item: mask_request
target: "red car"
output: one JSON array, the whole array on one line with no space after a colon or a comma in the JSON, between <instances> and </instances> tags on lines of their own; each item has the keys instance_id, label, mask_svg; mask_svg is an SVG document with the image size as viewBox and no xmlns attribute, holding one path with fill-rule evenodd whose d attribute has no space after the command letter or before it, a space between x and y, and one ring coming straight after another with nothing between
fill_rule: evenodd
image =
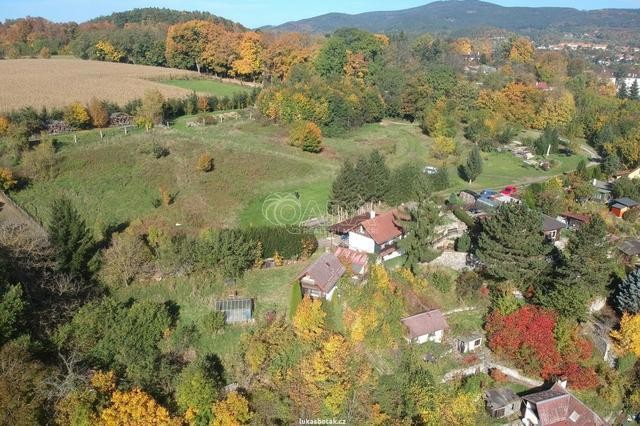
<instances>
[{"instance_id":1,"label":"red car","mask_svg":"<svg viewBox=\"0 0 640 426\"><path fill-rule=\"evenodd\" d=\"M516 194L518 190L517 189L515 186L511 185L507 186L501 191L501 194L508 196L512 196Z\"/></svg>"}]
</instances>

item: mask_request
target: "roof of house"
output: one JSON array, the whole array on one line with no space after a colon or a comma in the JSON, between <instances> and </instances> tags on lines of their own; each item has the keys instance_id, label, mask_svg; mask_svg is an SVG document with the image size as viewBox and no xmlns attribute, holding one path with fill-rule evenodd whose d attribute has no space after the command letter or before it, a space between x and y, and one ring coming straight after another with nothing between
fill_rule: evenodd
<instances>
[{"instance_id":1,"label":"roof of house","mask_svg":"<svg viewBox=\"0 0 640 426\"><path fill-rule=\"evenodd\" d=\"M623 253L628 256L640 255L640 240L627 240L619 244L617 248Z\"/></svg>"},{"instance_id":2,"label":"roof of house","mask_svg":"<svg viewBox=\"0 0 640 426\"><path fill-rule=\"evenodd\" d=\"M636 201L627 197L624 197L613 200L614 205L619 204L625 207L630 207L628 208L634 207L639 205L640 204Z\"/></svg>"},{"instance_id":3,"label":"roof of house","mask_svg":"<svg viewBox=\"0 0 640 426\"><path fill-rule=\"evenodd\" d=\"M437 309L425 312L401 319L401 321L408 329L410 338L415 338L436 332L437 331L444 330L449 327L441 311Z\"/></svg>"},{"instance_id":4,"label":"roof of house","mask_svg":"<svg viewBox=\"0 0 640 426\"><path fill-rule=\"evenodd\" d=\"M510 388L503 387L501 388L490 389L485 392L485 398L490 407L495 408L500 408L509 405L515 401L519 401L520 397Z\"/></svg>"},{"instance_id":5,"label":"roof of house","mask_svg":"<svg viewBox=\"0 0 640 426\"><path fill-rule=\"evenodd\" d=\"M363 266L368 263L368 254L359 252L343 247L338 247L335 252L335 256L340 259L349 263L358 265Z\"/></svg>"},{"instance_id":6,"label":"roof of house","mask_svg":"<svg viewBox=\"0 0 640 426\"><path fill-rule=\"evenodd\" d=\"M325 253L318 259L304 270L298 277L299 280L306 276L308 276L319 289L326 293L330 292L337 282L342 276L346 270L338 258L334 255L330 253Z\"/></svg>"},{"instance_id":7,"label":"roof of house","mask_svg":"<svg viewBox=\"0 0 640 426\"><path fill-rule=\"evenodd\" d=\"M602 419L588 407L565 389L558 382L549 389L529 395L523 396L524 400L535 404L536 411L541 425L575 425L594 426L607 425Z\"/></svg>"},{"instance_id":8,"label":"roof of house","mask_svg":"<svg viewBox=\"0 0 640 426\"><path fill-rule=\"evenodd\" d=\"M608 193L610 193L612 188L611 189L611 184L607 182L598 180L597 179L593 179L592 184L599 192Z\"/></svg>"},{"instance_id":9,"label":"roof of house","mask_svg":"<svg viewBox=\"0 0 640 426\"><path fill-rule=\"evenodd\" d=\"M399 237L403 234L403 229L396 223L396 211L392 210L375 216L362 222L361 224L372 239L379 245Z\"/></svg>"},{"instance_id":10,"label":"roof of house","mask_svg":"<svg viewBox=\"0 0 640 426\"><path fill-rule=\"evenodd\" d=\"M565 212L560 215L561 216L569 219L573 219L581 222L586 223L590 222L591 219L590 216L576 213L572 212Z\"/></svg>"},{"instance_id":11,"label":"roof of house","mask_svg":"<svg viewBox=\"0 0 640 426\"><path fill-rule=\"evenodd\" d=\"M370 218L370 213L366 213L357 215L340 222L329 227L329 231L340 234L345 234L354 229L364 221Z\"/></svg>"},{"instance_id":12,"label":"roof of house","mask_svg":"<svg viewBox=\"0 0 640 426\"><path fill-rule=\"evenodd\" d=\"M566 224L563 223L554 218L549 216L545 214L543 214L543 232L547 232L566 228Z\"/></svg>"}]
</instances>

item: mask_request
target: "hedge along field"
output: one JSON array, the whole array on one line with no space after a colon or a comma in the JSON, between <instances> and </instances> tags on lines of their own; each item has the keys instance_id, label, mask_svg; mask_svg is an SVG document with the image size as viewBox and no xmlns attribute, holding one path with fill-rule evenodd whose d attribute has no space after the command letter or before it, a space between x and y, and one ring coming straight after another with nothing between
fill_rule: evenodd
<instances>
[{"instance_id":1,"label":"hedge along field","mask_svg":"<svg viewBox=\"0 0 640 426\"><path fill-rule=\"evenodd\" d=\"M158 89L167 98L183 97L189 94L189 90L151 80L168 80L179 77L199 76L196 72L158 67L64 58L53 58L49 59L21 59L0 61L0 113L28 106L39 108L63 107L75 101L86 103L93 97L122 105L131 100L141 98L147 89Z\"/></svg>"},{"instance_id":2,"label":"hedge along field","mask_svg":"<svg viewBox=\"0 0 640 426\"><path fill-rule=\"evenodd\" d=\"M250 92L253 88L248 86L244 86L239 84L229 83L213 80L198 79L184 80L177 80L162 80L161 83L207 95L214 95L220 97L226 96L230 97L239 92Z\"/></svg>"}]
</instances>

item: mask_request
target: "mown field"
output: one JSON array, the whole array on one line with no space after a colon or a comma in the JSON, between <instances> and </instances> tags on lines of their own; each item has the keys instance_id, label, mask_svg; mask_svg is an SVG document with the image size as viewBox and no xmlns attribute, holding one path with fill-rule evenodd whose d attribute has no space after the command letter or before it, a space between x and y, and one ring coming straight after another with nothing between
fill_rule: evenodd
<instances>
[{"instance_id":1,"label":"mown field","mask_svg":"<svg viewBox=\"0 0 640 426\"><path fill-rule=\"evenodd\" d=\"M230 97L236 93L241 92L249 92L253 89L250 86L230 83L214 80L186 80L162 80L161 82L165 84L207 95L213 95L221 97L228 96Z\"/></svg>"},{"instance_id":2,"label":"mown field","mask_svg":"<svg viewBox=\"0 0 640 426\"><path fill-rule=\"evenodd\" d=\"M182 70L157 67L54 57L50 59L21 59L0 61L0 112L13 110L26 106L41 108L63 107L74 101L86 103L93 97L110 101L122 105L131 100L142 97L147 89L158 89L167 98L184 97L194 90L204 93L224 96L246 89L239 85L208 80L177 81L176 78L198 78L198 73Z\"/></svg>"},{"instance_id":3,"label":"mown field","mask_svg":"<svg viewBox=\"0 0 640 426\"><path fill-rule=\"evenodd\" d=\"M188 128L185 123L193 118L183 117L170 129L156 129L150 133L139 131L126 136L119 131L110 130L104 140L100 140L95 131L79 132L77 145L70 136L61 137L55 177L47 181L34 181L26 188L13 194L13 198L40 221L47 222L48 207L54 199L64 195L71 198L91 224L96 223L96 228L123 223L139 218L160 218L194 230L209 226L255 225L281 221L290 223L322 215L326 210L331 183L345 158L353 158L377 148L385 155L391 169L411 161L441 166L430 154L431 139L423 135L417 127L403 123L370 124L339 137L325 139L325 150L319 155L303 152L287 144L287 130L283 127L246 119L206 127ZM456 175L453 159L445 165L451 169L452 190L470 187L477 189L539 180L574 168L581 157L555 156L560 165L547 172L523 167L521 161L506 153L483 153L485 173L470 186ZM195 171L197 156L206 152L214 156L216 169L209 174ZM176 196L174 205L154 207L161 186ZM150 153L155 143L171 151L167 157L156 159Z\"/></svg>"}]
</instances>

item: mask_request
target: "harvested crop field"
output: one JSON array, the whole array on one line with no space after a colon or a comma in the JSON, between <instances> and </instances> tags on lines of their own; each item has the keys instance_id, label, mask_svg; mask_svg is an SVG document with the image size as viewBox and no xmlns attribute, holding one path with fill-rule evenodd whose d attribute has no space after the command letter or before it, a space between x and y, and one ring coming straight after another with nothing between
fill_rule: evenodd
<instances>
[{"instance_id":1,"label":"harvested crop field","mask_svg":"<svg viewBox=\"0 0 640 426\"><path fill-rule=\"evenodd\" d=\"M188 71L158 67L82 60L67 58L53 58L51 59L32 59L0 60L0 111L13 110L24 106L43 107L62 107L74 101L87 102L93 97L123 104L133 99L142 97L146 89L158 88L165 97L179 97L189 94L188 90L151 80L166 80L178 77L198 74Z\"/></svg>"}]
</instances>

